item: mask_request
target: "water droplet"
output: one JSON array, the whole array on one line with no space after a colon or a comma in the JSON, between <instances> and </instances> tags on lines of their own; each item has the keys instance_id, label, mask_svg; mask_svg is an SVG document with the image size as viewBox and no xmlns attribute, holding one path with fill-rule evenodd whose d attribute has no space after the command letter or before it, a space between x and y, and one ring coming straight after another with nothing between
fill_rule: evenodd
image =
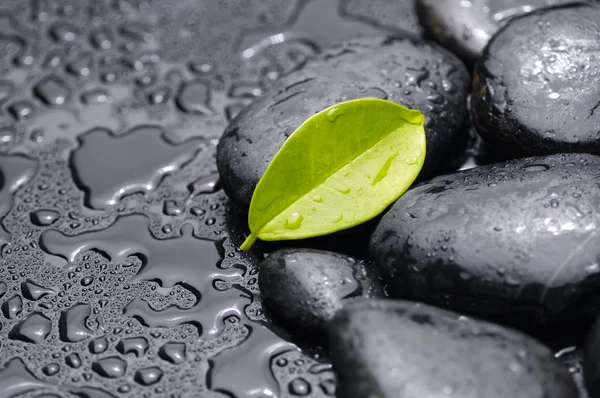
<instances>
[{"instance_id":1,"label":"water droplet","mask_svg":"<svg viewBox=\"0 0 600 398\"><path fill-rule=\"evenodd\" d=\"M288 386L288 390L292 395L299 396L308 396L311 392L311 387L309 383L303 378L299 377L290 382Z\"/></svg>"},{"instance_id":2,"label":"water droplet","mask_svg":"<svg viewBox=\"0 0 600 398\"><path fill-rule=\"evenodd\" d=\"M559 201L556 199L551 199L550 202L551 207L553 208L557 208L559 205Z\"/></svg>"},{"instance_id":3,"label":"water droplet","mask_svg":"<svg viewBox=\"0 0 600 398\"><path fill-rule=\"evenodd\" d=\"M214 193L220 189L221 189L220 181L218 172L210 175L201 177L194 181L188 185L188 189L192 198L202 194L209 194Z\"/></svg>"},{"instance_id":4,"label":"water droplet","mask_svg":"<svg viewBox=\"0 0 600 398\"><path fill-rule=\"evenodd\" d=\"M47 375L48 376L52 376L59 372L60 370L60 366L56 363L51 363L42 368L43 373Z\"/></svg>"},{"instance_id":5,"label":"water droplet","mask_svg":"<svg viewBox=\"0 0 600 398\"><path fill-rule=\"evenodd\" d=\"M80 358L78 354L76 353L71 353L65 357L65 361L67 365L75 369L80 367L82 363Z\"/></svg>"},{"instance_id":6,"label":"water droplet","mask_svg":"<svg viewBox=\"0 0 600 398\"><path fill-rule=\"evenodd\" d=\"M345 113L342 111L338 109L340 108L332 107L327 113L327 115L329 122L335 122L337 118L343 115Z\"/></svg>"},{"instance_id":7,"label":"water droplet","mask_svg":"<svg viewBox=\"0 0 600 398\"><path fill-rule=\"evenodd\" d=\"M87 328L86 323L87 319L91 314L91 305L83 303L77 303L67 310L62 312L59 322L59 334L62 341L69 342L79 342L84 340L93 335L93 333Z\"/></svg>"},{"instance_id":8,"label":"water droplet","mask_svg":"<svg viewBox=\"0 0 600 398\"><path fill-rule=\"evenodd\" d=\"M550 166L543 164L527 164L522 167L522 170L532 172L546 171L550 169Z\"/></svg>"},{"instance_id":9,"label":"water droplet","mask_svg":"<svg viewBox=\"0 0 600 398\"><path fill-rule=\"evenodd\" d=\"M23 296L29 300L36 301L40 299L45 296L50 295L57 294L53 289L46 288L34 283L30 279L21 284L21 289Z\"/></svg>"},{"instance_id":10,"label":"water droplet","mask_svg":"<svg viewBox=\"0 0 600 398\"><path fill-rule=\"evenodd\" d=\"M184 209L183 207L177 205L177 202L173 200L168 200L164 202L163 207L163 212L165 215L174 216L178 216L182 214Z\"/></svg>"},{"instance_id":11,"label":"water droplet","mask_svg":"<svg viewBox=\"0 0 600 398\"><path fill-rule=\"evenodd\" d=\"M229 96L233 98L249 98L251 99L260 96L262 93L262 89L259 84L251 82L236 82L231 85L229 92Z\"/></svg>"},{"instance_id":12,"label":"water droplet","mask_svg":"<svg viewBox=\"0 0 600 398\"><path fill-rule=\"evenodd\" d=\"M315 195L312 200L318 203L322 203L323 201L323 199L321 195Z\"/></svg>"},{"instance_id":13,"label":"water droplet","mask_svg":"<svg viewBox=\"0 0 600 398\"><path fill-rule=\"evenodd\" d=\"M51 106L62 105L67 101L70 91L67 85L63 80L56 76L51 75L44 78L34 86L33 91L38 98L47 105Z\"/></svg>"},{"instance_id":14,"label":"water droplet","mask_svg":"<svg viewBox=\"0 0 600 398\"><path fill-rule=\"evenodd\" d=\"M72 42L76 40L79 33L79 29L76 25L65 22L61 22L56 24L51 27L49 31L50 35L55 41L60 42Z\"/></svg>"},{"instance_id":15,"label":"water droplet","mask_svg":"<svg viewBox=\"0 0 600 398\"><path fill-rule=\"evenodd\" d=\"M29 315L22 321L13 327L13 328L9 333L9 338L35 344L39 344L45 341L52 329L52 321L40 313L35 312Z\"/></svg>"},{"instance_id":16,"label":"water droplet","mask_svg":"<svg viewBox=\"0 0 600 398\"><path fill-rule=\"evenodd\" d=\"M149 368L140 369L135 373L134 380L138 383L142 385L147 386L157 383L162 378L163 372L160 368L156 367L147 367Z\"/></svg>"},{"instance_id":17,"label":"water droplet","mask_svg":"<svg viewBox=\"0 0 600 398\"><path fill-rule=\"evenodd\" d=\"M179 145L173 145L164 139L162 132L158 127L141 126L133 129L124 136L115 136L106 129L94 129L79 137L81 144L71 155L71 162L73 166L73 171L86 194L86 200L92 208L105 208L115 205L122 196L136 192L149 192L153 191L166 174L173 173L192 159L197 150L196 139L188 141ZM139 152L138 148L145 148Z\"/></svg>"},{"instance_id":18,"label":"water droplet","mask_svg":"<svg viewBox=\"0 0 600 398\"><path fill-rule=\"evenodd\" d=\"M32 116L34 109L34 105L29 101L25 100L21 100L13 103L7 107L9 112L15 120L20 121L24 120Z\"/></svg>"},{"instance_id":19,"label":"water droplet","mask_svg":"<svg viewBox=\"0 0 600 398\"><path fill-rule=\"evenodd\" d=\"M142 337L135 337L131 338L126 338L121 340L117 345L117 349L120 353L125 354L133 354L138 358L143 356L147 351L149 347L148 341Z\"/></svg>"},{"instance_id":20,"label":"water droplet","mask_svg":"<svg viewBox=\"0 0 600 398\"><path fill-rule=\"evenodd\" d=\"M186 347L185 343L169 342L162 346L159 351L159 356L164 360L170 362L174 364L180 364L186 361Z\"/></svg>"},{"instance_id":21,"label":"water droplet","mask_svg":"<svg viewBox=\"0 0 600 398\"><path fill-rule=\"evenodd\" d=\"M201 115L212 115L213 111L211 107L211 90L208 82L203 80L195 80L182 83L176 95L175 100L176 104L183 112Z\"/></svg>"},{"instance_id":22,"label":"water droplet","mask_svg":"<svg viewBox=\"0 0 600 398\"><path fill-rule=\"evenodd\" d=\"M95 354L100 354L104 352L108 349L108 340L104 337L99 337L89 342L88 346L90 353Z\"/></svg>"},{"instance_id":23,"label":"water droplet","mask_svg":"<svg viewBox=\"0 0 600 398\"><path fill-rule=\"evenodd\" d=\"M2 304L2 311L4 315L7 319L14 319L19 316L22 311L22 300L21 296L16 295L11 298Z\"/></svg>"},{"instance_id":24,"label":"water droplet","mask_svg":"<svg viewBox=\"0 0 600 398\"><path fill-rule=\"evenodd\" d=\"M40 209L31 214L31 220L35 225L42 226L48 226L53 224L60 218L60 214L56 211L52 210Z\"/></svg>"},{"instance_id":25,"label":"water droplet","mask_svg":"<svg viewBox=\"0 0 600 398\"><path fill-rule=\"evenodd\" d=\"M125 374L127 367L127 363L119 357L113 356L101 359L92 363L92 370L101 376L107 378L117 378L121 377Z\"/></svg>"},{"instance_id":26,"label":"water droplet","mask_svg":"<svg viewBox=\"0 0 600 398\"><path fill-rule=\"evenodd\" d=\"M93 67L94 60L92 55L87 53L83 53L85 54L80 55L77 59L67 64L66 69L70 74L76 77L85 77L89 76Z\"/></svg>"},{"instance_id":27,"label":"water droplet","mask_svg":"<svg viewBox=\"0 0 600 398\"><path fill-rule=\"evenodd\" d=\"M295 212L290 215L286 221L285 226L286 229L296 229L300 228L304 218L300 213L296 212Z\"/></svg>"},{"instance_id":28,"label":"water droplet","mask_svg":"<svg viewBox=\"0 0 600 398\"><path fill-rule=\"evenodd\" d=\"M351 191L351 187L345 186L341 186L334 189L340 193L345 194L349 194Z\"/></svg>"}]
</instances>

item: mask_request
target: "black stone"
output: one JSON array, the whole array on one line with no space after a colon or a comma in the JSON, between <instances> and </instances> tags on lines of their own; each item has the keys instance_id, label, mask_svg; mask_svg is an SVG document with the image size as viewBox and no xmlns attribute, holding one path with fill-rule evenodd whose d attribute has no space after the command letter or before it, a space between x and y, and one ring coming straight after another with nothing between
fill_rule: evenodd
<instances>
[{"instance_id":1,"label":"black stone","mask_svg":"<svg viewBox=\"0 0 600 398\"><path fill-rule=\"evenodd\" d=\"M441 44L468 61L474 60L485 47L494 34L512 18L542 7L570 3L574 0L471 0L467 1L461 0L417 0L417 9L419 18L427 34Z\"/></svg>"},{"instance_id":2,"label":"black stone","mask_svg":"<svg viewBox=\"0 0 600 398\"><path fill-rule=\"evenodd\" d=\"M406 39L377 38L373 39L357 39L332 48L319 58L307 64L304 68L281 79L235 118L226 130L218 146L217 163L223 188L229 197L243 208L248 208L255 187L271 160L285 141L307 118L332 105L347 100L365 97L376 97L390 100L411 108L419 109L426 115L427 155L422 175L429 174L444 155L447 148L461 133L466 112L465 107L466 95L469 85L469 77L465 67L458 58L436 45L419 43Z\"/></svg>"},{"instance_id":3,"label":"black stone","mask_svg":"<svg viewBox=\"0 0 600 398\"><path fill-rule=\"evenodd\" d=\"M596 50L600 45L600 6L579 4L540 10L513 20L492 39L475 65L473 94L471 103L474 121L483 138L488 141L494 150L508 157L568 152L585 152L600 153L600 70L596 66L600 60L600 55Z\"/></svg>"},{"instance_id":4,"label":"black stone","mask_svg":"<svg viewBox=\"0 0 600 398\"><path fill-rule=\"evenodd\" d=\"M600 157L588 154L566 154L529 158L481 167L454 174L440 176L419 185L405 193L382 219L371 238L370 251L390 295L423 301L539 332L556 332L561 325L571 333L581 333L578 324L587 324L600 311L600 299L598 295L600 243L598 229L600 194L598 175Z\"/></svg>"},{"instance_id":5,"label":"black stone","mask_svg":"<svg viewBox=\"0 0 600 398\"><path fill-rule=\"evenodd\" d=\"M554 359L551 351L533 339L519 332L483 321L467 318L459 314L417 303L387 300L365 300L352 303L342 309L332 321L329 338L334 368L338 379L337 396L346 398L385 397L420 398L424 397L501 398L572 398L578 396L577 388L565 367Z\"/></svg>"},{"instance_id":6,"label":"black stone","mask_svg":"<svg viewBox=\"0 0 600 398\"><path fill-rule=\"evenodd\" d=\"M309 249L282 249L271 254L262 262L259 275L259 285L263 299L279 315L290 323L307 330L321 332L339 309L348 301L357 297L375 298L385 296L384 291L369 265L348 256L332 252Z\"/></svg>"}]
</instances>

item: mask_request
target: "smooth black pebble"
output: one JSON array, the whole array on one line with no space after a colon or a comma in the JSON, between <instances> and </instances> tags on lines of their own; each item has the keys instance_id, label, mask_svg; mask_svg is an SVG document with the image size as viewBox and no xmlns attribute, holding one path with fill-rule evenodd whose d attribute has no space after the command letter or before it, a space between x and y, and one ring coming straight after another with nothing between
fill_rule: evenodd
<instances>
[{"instance_id":1,"label":"smooth black pebble","mask_svg":"<svg viewBox=\"0 0 600 398\"><path fill-rule=\"evenodd\" d=\"M463 123L466 117L465 102L470 83L467 70L458 58L444 49L433 44L417 43L408 39L373 38L353 40L332 48L300 70L280 79L273 87L240 113L227 128L219 143L217 155L217 164L224 190L233 201L247 210L256 185L274 156L289 136L309 117L330 106L343 101L366 97L375 97L392 101L407 107L420 110L426 115L427 155L422 175L429 173L444 156L448 146L461 134Z\"/></svg>"},{"instance_id":2,"label":"smooth black pebble","mask_svg":"<svg viewBox=\"0 0 600 398\"><path fill-rule=\"evenodd\" d=\"M301 328L314 332L321 332L336 313L347 301L359 297L374 298L386 296L379 281L368 264L348 256L332 252L310 249L282 249L270 254L261 264L259 276L259 286L263 299L277 314L287 321Z\"/></svg>"},{"instance_id":3,"label":"smooth black pebble","mask_svg":"<svg viewBox=\"0 0 600 398\"><path fill-rule=\"evenodd\" d=\"M599 279L600 231L600 157L588 154L565 154L515 160L437 177L415 187L404 194L381 220L371 238L370 252L390 295L423 301L520 327L538 333L558 332L561 327L570 334L581 333L581 327L592 321L600 310Z\"/></svg>"},{"instance_id":4,"label":"smooth black pebble","mask_svg":"<svg viewBox=\"0 0 600 398\"><path fill-rule=\"evenodd\" d=\"M597 66L600 62L600 6L588 4L579 4L540 10L513 20L494 36L475 65L474 84L471 104L473 119L482 136L494 150L508 157L568 152L583 152L600 153L600 70Z\"/></svg>"},{"instance_id":5,"label":"smooth black pebble","mask_svg":"<svg viewBox=\"0 0 600 398\"><path fill-rule=\"evenodd\" d=\"M568 370L554 358L550 350L525 334L490 323L474 319L423 304L392 300L361 300L350 304L340 311L331 323L329 338L334 368L338 379L337 396L347 398L379 397L386 398L458 397L465 398L573 398L578 396L578 391Z\"/></svg>"},{"instance_id":6,"label":"smooth black pebble","mask_svg":"<svg viewBox=\"0 0 600 398\"><path fill-rule=\"evenodd\" d=\"M429 36L466 60L473 61L485 47L489 41L501 27L514 17L544 7L569 3L573 4L574 0L425 0L417 0L417 11L421 22Z\"/></svg>"}]
</instances>

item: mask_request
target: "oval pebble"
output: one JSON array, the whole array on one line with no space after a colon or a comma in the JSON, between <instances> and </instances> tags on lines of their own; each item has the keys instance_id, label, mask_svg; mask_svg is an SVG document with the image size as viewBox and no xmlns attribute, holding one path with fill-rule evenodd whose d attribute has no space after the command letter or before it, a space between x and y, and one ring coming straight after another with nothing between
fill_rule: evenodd
<instances>
[{"instance_id":1,"label":"oval pebble","mask_svg":"<svg viewBox=\"0 0 600 398\"><path fill-rule=\"evenodd\" d=\"M539 10L530 14L514 19L493 38L475 65L473 90L471 106L474 121L483 138L498 152L507 157L519 157L525 155L541 155L565 152L583 152L600 153L600 70L597 66L600 62L600 6L589 4L579 4Z\"/></svg>"},{"instance_id":2,"label":"oval pebble","mask_svg":"<svg viewBox=\"0 0 600 398\"><path fill-rule=\"evenodd\" d=\"M598 288L600 248L600 157L588 154L565 154L515 160L481 167L453 174L440 176L419 185L405 193L382 218L371 239L370 252L390 295L427 302L540 332L558 332L562 326L569 333L580 333L577 324L586 324L600 311Z\"/></svg>"},{"instance_id":3,"label":"oval pebble","mask_svg":"<svg viewBox=\"0 0 600 398\"><path fill-rule=\"evenodd\" d=\"M391 300L360 300L348 305L338 313L331 323L329 338L334 368L338 382L336 396L348 398L381 397L421 398L426 397L497 398L573 398L578 396L578 391L567 369L554 358L550 350L533 339L519 332L483 321L468 318L459 314L417 303Z\"/></svg>"},{"instance_id":4,"label":"oval pebble","mask_svg":"<svg viewBox=\"0 0 600 398\"><path fill-rule=\"evenodd\" d=\"M271 160L286 140L307 118L336 103L357 98L374 97L391 100L410 108L420 109L426 116L427 156L422 175L429 173L444 156L448 146L460 135L466 115L465 103L470 80L467 70L458 58L437 45L420 43L407 39L376 38L372 39L357 39L329 49L319 58L309 63L302 69L282 78L268 91L238 114L223 134L218 147L217 164L224 190L233 201L243 208L248 208L255 187Z\"/></svg>"},{"instance_id":5,"label":"oval pebble","mask_svg":"<svg viewBox=\"0 0 600 398\"><path fill-rule=\"evenodd\" d=\"M347 301L359 297L373 298L386 296L379 281L369 265L352 257L332 252L312 249L282 249L270 254L261 264L259 275L259 286L263 299L279 316L294 325L313 332L322 332L334 315Z\"/></svg>"}]
</instances>

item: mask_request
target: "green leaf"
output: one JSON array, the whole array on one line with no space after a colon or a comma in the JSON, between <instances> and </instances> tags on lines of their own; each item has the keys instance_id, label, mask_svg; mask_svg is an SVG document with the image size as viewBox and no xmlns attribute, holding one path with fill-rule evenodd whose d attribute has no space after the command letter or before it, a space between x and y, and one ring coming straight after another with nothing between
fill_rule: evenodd
<instances>
[{"instance_id":1,"label":"green leaf","mask_svg":"<svg viewBox=\"0 0 600 398\"><path fill-rule=\"evenodd\" d=\"M423 114L388 101L371 98L366 98L341 103L328 108L305 121L287 140L271 162L254 191L249 212L249 226L251 234L240 248L247 252L258 238L267 241L301 239L329 234L361 224L378 215L406 191L417 177L424 163L426 148Z\"/></svg>"}]
</instances>

